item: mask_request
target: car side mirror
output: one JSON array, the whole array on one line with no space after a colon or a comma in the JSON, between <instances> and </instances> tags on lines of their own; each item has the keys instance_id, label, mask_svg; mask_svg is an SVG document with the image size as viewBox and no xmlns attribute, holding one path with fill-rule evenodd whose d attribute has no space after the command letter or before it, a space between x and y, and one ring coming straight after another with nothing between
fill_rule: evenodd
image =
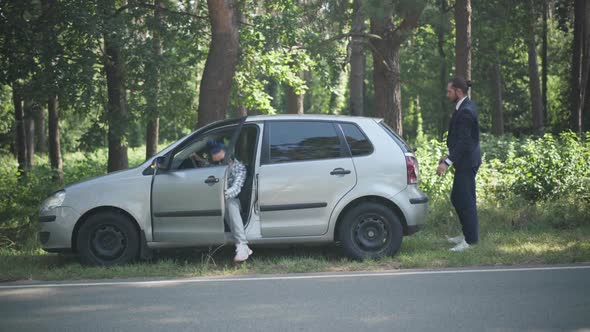
<instances>
[{"instance_id":1,"label":"car side mirror","mask_svg":"<svg viewBox=\"0 0 590 332\"><path fill-rule=\"evenodd\" d=\"M154 159L151 167L158 170L166 170L168 167L168 158L164 156L160 156Z\"/></svg>"}]
</instances>

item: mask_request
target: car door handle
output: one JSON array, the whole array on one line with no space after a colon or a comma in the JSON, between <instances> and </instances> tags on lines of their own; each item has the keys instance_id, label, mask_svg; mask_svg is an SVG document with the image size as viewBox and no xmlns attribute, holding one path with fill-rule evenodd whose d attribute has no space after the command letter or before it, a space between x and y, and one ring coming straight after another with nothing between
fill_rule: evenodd
<instances>
[{"instance_id":1,"label":"car door handle","mask_svg":"<svg viewBox=\"0 0 590 332\"><path fill-rule=\"evenodd\" d=\"M346 170L342 168L337 168L330 172L331 175L343 175L350 174L351 172L350 170Z\"/></svg>"},{"instance_id":2,"label":"car door handle","mask_svg":"<svg viewBox=\"0 0 590 332\"><path fill-rule=\"evenodd\" d=\"M204 182L207 184L214 184L219 182L219 178L217 178L213 176L209 176Z\"/></svg>"}]
</instances>

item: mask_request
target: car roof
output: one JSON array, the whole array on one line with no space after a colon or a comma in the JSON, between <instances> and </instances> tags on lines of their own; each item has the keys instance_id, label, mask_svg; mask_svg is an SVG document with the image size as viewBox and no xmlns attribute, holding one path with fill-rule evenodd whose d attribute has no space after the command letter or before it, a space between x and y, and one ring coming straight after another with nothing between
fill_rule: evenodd
<instances>
[{"instance_id":1,"label":"car roof","mask_svg":"<svg viewBox=\"0 0 590 332\"><path fill-rule=\"evenodd\" d=\"M336 121L359 122L370 120L376 121L380 121L382 119L376 118L358 116L338 115L316 114L282 114L280 115L263 115L247 116L246 122L278 121L281 120L299 120Z\"/></svg>"}]
</instances>

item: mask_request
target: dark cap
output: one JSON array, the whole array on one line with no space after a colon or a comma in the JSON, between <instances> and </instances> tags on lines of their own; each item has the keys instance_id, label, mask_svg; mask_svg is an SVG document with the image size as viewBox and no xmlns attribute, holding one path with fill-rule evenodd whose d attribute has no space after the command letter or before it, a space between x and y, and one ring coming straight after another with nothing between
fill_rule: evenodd
<instances>
[{"instance_id":1,"label":"dark cap","mask_svg":"<svg viewBox=\"0 0 590 332\"><path fill-rule=\"evenodd\" d=\"M206 144L208 150L211 155L212 155L216 154L225 149L225 145L223 143L213 140L208 140Z\"/></svg>"}]
</instances>

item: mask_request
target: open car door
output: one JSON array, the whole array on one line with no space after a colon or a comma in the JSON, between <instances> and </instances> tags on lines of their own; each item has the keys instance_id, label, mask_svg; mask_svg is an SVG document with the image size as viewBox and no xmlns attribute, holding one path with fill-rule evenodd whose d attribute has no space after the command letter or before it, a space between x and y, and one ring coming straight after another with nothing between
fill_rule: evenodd
<instances>
[{"instance_id":1,"label":"open car door","mask_svg":"<svg viewBox=\"0 0 590 332\"><path fill-rule=\"evenodd\" d=\"M216 244L225 242L224 227L225 206L224 193L228 160L239 133L246 118L240 119L223 121L215 123L198 131L187 139L163 158L165 165L156 168L156 172L153 178L151 198L153 239L157 242L170 242L196 246ZM205 150L206 142L211 139L222 140L226 143L227 148L226 161L220 164L201 167L195 162L191 155Z\"/></svg>"}]
</instances>

